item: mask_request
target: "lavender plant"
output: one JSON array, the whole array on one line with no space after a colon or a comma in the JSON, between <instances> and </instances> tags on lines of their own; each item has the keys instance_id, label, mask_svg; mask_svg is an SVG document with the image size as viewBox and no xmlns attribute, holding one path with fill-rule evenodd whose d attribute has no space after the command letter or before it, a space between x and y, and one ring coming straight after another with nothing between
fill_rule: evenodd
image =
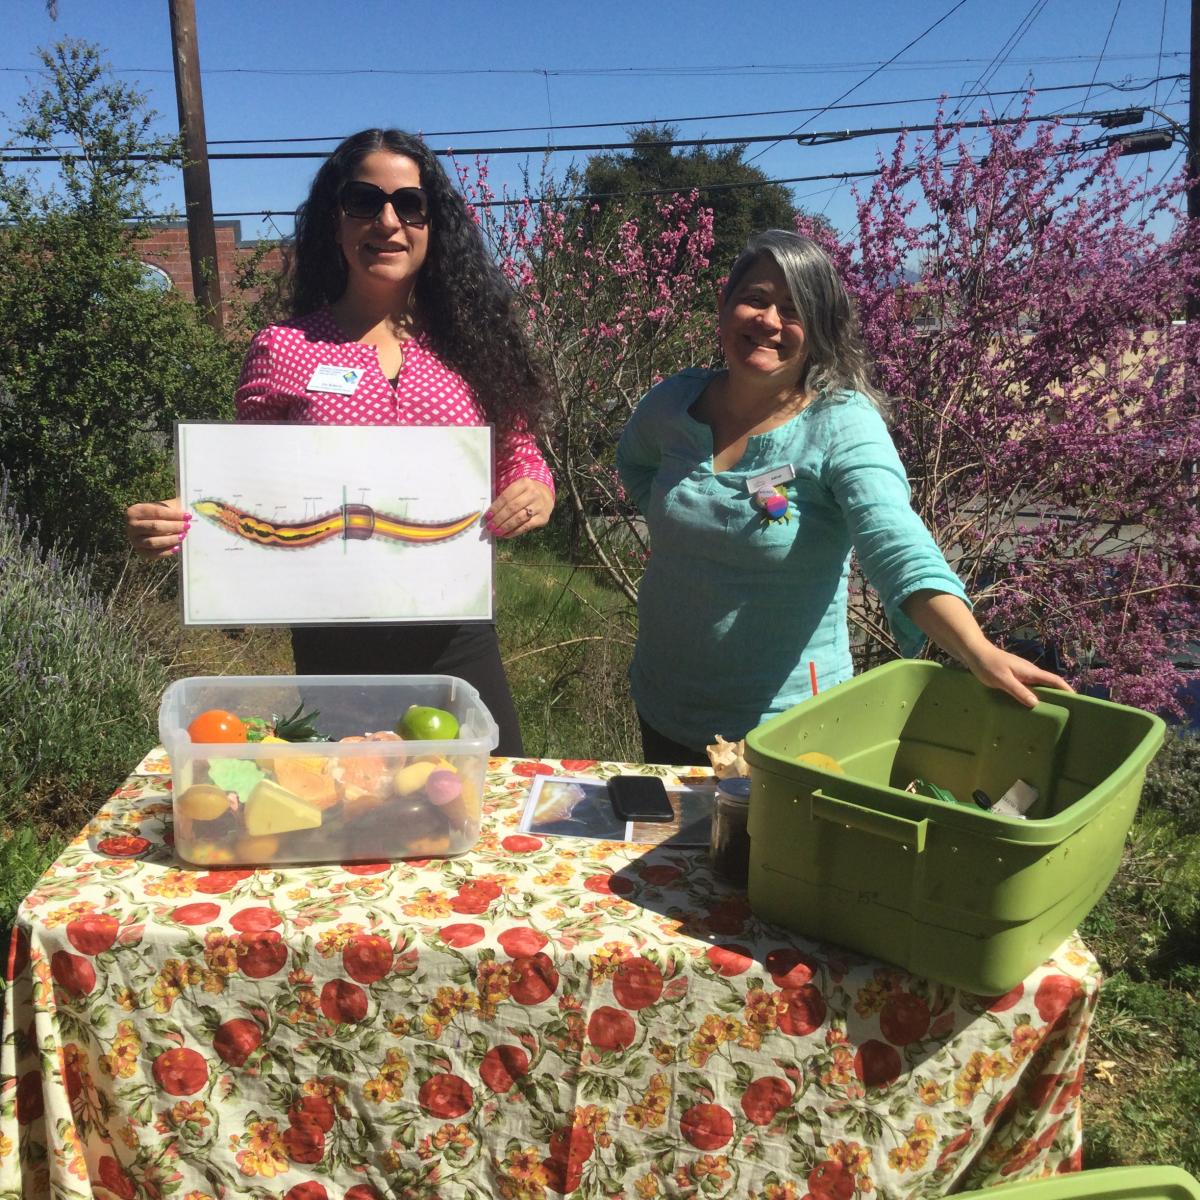
<instances>
[{"instance_id":1,"label":"lavender plant","mask_svg":"<svg viewBox=\"0 0 1200 1200\"><path fill-rule=\"evenodd\" d=\"M42 545L28 521L11 506L7 478L0 478L0 661L5 665L0 674L0 819L6 826L26 822L74 833L156 740L155 715L167 675L166 667L148 652L141 632L139 608L104 599L92 588L87 567L64 560L52 547Z\"/></svg>"}]
</instances>

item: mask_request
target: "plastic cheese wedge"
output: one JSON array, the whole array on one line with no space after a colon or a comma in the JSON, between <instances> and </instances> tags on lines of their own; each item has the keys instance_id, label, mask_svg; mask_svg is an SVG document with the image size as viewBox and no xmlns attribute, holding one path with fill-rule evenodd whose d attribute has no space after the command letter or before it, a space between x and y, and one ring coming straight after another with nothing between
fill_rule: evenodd
<instances>
[{"instance_id":1,"label":"plastic cheese wedge","mask_svg":"<svg viewBox=\"0 0 1200 1200\"><path fill-rule=\"evenodd\" d=\"M322 814L320 809L287 791L269 780L262 780L254 788L247 800L245 808L245 830L250 837L258 837L320 827L322 823Z\"/></svg>"}]
</instances>

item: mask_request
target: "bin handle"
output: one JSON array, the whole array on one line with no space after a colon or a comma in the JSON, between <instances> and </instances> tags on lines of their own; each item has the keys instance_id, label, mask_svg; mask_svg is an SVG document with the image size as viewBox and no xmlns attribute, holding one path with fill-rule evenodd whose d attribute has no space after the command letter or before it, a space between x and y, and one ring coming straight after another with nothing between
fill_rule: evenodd
<instances>
[{"instance_id":1,"label":"bin handle","mask_svg":"<svg viewBox=\"0 0 1200 1200\"><path fill-rule=\"evenodd\" d=\"M924 853L928 819L924 818L916 821L886 813L838 799L817 790L812 793L812 814L815 818L847 826L912 847L915 853Z\"/></svg>"}]
</instances>

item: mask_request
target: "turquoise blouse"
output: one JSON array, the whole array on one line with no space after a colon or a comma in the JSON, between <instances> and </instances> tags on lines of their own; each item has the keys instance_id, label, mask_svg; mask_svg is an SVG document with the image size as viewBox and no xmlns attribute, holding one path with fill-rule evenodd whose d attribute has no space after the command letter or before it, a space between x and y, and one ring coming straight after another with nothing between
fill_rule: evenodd
<instances>
[{"instance_id":1,"label":"turquoise blouse","mask_svg":"<svg viewBox=\"0 0 1200 1200\"><path fill-rule=\"evenodd\" d=\"M820 396L784 426L750 438L743 459L729 471L714 473L712 431L688 411L717 372L690 368L658 384L640 402L618 443L617 466L628 496L647 519L651 550L638 598L639 632L630 677L633 696L643 719L663 735L700 750L719 733L730 741L812 695L809 664L813 662L822 691L853 675L846 611L851 550L879 593L903 654L916 654L924 638L899 607L912 593L925 589L966 597L964 589L911 505L908 481L882 417L866 397L854 391ZM770 521L752 502L747 479L789 465L795 476L787 482L788 518Z\"/></svg>"}]
</instances>

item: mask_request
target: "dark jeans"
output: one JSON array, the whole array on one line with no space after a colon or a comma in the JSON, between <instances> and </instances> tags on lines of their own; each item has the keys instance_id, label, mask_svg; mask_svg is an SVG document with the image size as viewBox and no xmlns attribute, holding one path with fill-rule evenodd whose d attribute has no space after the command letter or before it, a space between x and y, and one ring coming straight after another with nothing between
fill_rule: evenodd
<instances>
[{"instance_id":1,"label":"dark jeans","mask_svg":"<svg viewBox=\"0 0 1200 1200\"><path fill-rule=\"evenodd\" d=\"M446 674L458 677L474 687L499 727L498 755L521 757L524 751L516 710L501 660L495 626L489 623L388 626L296 627L290 631L297 675L327 675L389 674L402 675Z\"/></svg>"},{"instance_id":2,"label":"dark jeans","mask_svg":"<svg viewBox=\"0 0 1200 1200\"><path fill-rule=\"evenodd\" d=\"M639 712L639 720L643 750L643 762L679 766L710 766L710 761L706 751L693 749L665 736L648 724Z\"/></svg>"}]
</instances>

